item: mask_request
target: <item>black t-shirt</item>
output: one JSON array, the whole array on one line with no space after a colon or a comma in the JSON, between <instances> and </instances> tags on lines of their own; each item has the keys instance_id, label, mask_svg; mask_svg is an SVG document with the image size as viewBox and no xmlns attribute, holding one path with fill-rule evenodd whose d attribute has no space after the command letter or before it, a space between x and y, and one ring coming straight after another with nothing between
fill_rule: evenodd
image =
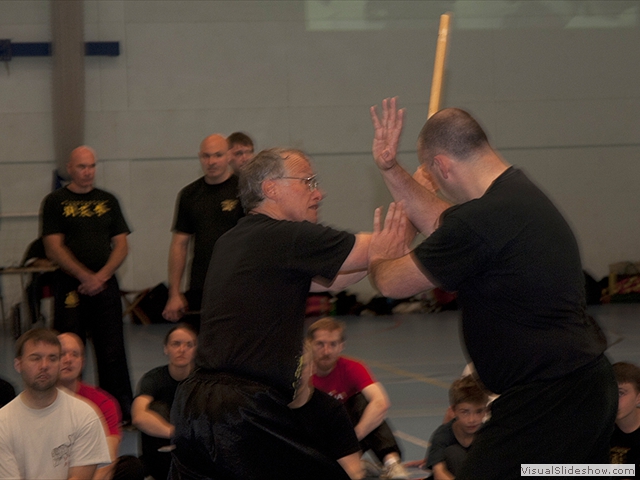
<instances>
[{"instance_id":1,"label":"black t-shirt","mask_svg":"<svg viewBox=\"0 0 640 480\"><path fill-rule=\"evenodd\" d=\"M42 208L42 236L53 234L64 234L64 243L74 255L80 263L95 272L101 269L107 262L112 250L111 239L116 236L130 231L124 219L117 199L111 194L99 189L94 189L87 193L81 194L75 193L66 188L61 188L49 194L43 201Z\"/></svg>"},{"instance_id":2,"label":"black t-shirt","mask_svg":"<svg viewBox=\"0 0 640 480\"><path fill-rule=\"evenodd\" d=\"M598 327L585 313L584 279L577 243L571 229L551 201L519 170L510 168L496 180L482 197L451 208L444 213L441 226L415 250L415 255L428 277L448 291L457 291L462 310L462 327L466 347L481 379L492 392L501 393L512 386L561 377L590 362L603 352L605 347L596 334Z\"/></svg>"},{"instance_id":3,"label":"black t-shirt","mask_svg":"<svg viewBox=\"0 0 640 480\"><path fill-rule=\"evenodd\" d=\"M320 276L330 280L334 278L354 246L355 235L308 222L279 221L260 214L243 217L235 227L220 238L215 246L204 290L196 364L201 367L239 374L279 388L287 395L292 395L301 351L305 305L312 278Z\"/></svg>"},{"instance_id":4,"label":"black t-shirt","mask_svg":"<svg viewBox=\"0 0 640 480\"><path fill-rule=\"evenodd\" d=\"M292 409L309 440L309 445L313 446L335 460L360 451L360 447L354 429L347 411L342 403L324 392L314 389L308 402L300 408Z\"/></svg>"},{"instance_id":5,"label":"black t-shirt","mask_svg":"<svg viewBox=\"0 0 640 480\"><path fill-rule=\"evenodd\" d=\"M168 364L153 369L144 374L139 382L137 396L146 395L154 398L147 408L158 414L168 422L170 422L170 413L177 388L180 382L170 376ZM166 452L158 452L159 448L167 447L170 443L170 439L152 436L140 431L142 458L149 473L155 478L166 478L168 473L171 455Z\"/></svg>"},{"instance_id":6,"label":"black t-shirt","mask_svg":"<svg viewBox=\"0 0 640 480\"><path fill-rule=\"evenodd\" d=\"M147 372L141 379L138 386L137 396L142 395L153 397L152 410L160 414L165 420L170 421L170 412L174 399L176 390L180 382L172 378L170 374L168 365L163 365L155 368Z\"/></svg>"},{"instance_id":7,"label":"black t-shirt","mask_svg":"<svg viewBox=\"0 0 640 480\"><path fill-rule=\"evenodd\" d=\"M614 432L611 439L611 443L610 456L612 464L635 464L636 472L637 477L640 473L640 428L630 433L625 433L621 431L617 425L615 425ZM617 478L626 478L624 477L614 477Z\"/></svg>"},{"instance_id":8,"label":"black t-shirt","mask_svg":"<svg viewBox=\"0 0 640 480\"><path fill-rule=\"evenodd\" d=\"M430 445L427 451L426 458L426 468L431 469L438 463L445 462L448 471L454 474L458 471L462 464L466 459L466 454L472 446L466 447L462 446L458 441L453 430L453 424L457 419L453 419L447 423L439 426L434 432L430 439ZM456 457L454 462L451 462L447 454L447 450L451 447L456 447L461 454L460 456Z\"/></svg>"},{"instance_id":9,"label":"black t-shirt","mask_svg":"<svg viewBox=\"0 0 640 480\"><path fill-rule=\"evenodd\" d=\"M179 193L176 207L173 231L193 235L194 245L193 258L191 266L189 289L202 290L214 245L220 236L236 225L237 221L244 215L238 196L238 178L233 174L229 179L219 184L213 185L207 184L203 177L183 188Z\"/></svg>"}]
</instances>

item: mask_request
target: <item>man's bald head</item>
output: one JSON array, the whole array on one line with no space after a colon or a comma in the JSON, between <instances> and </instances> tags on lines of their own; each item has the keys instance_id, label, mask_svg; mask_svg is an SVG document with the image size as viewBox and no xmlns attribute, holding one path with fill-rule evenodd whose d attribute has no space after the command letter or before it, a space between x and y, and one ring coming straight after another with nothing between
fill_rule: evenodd
<instances>
[{"instance_id":1,"label":"man's bald head","mask_svg":"<svg viewBox=\"0 0 640 480\"><path fill-rule=\"evenodd\" d=\"M95 176L95 171L97 159L95 151L90 147L82 145L76 148L70 154L66 167L71 180L67 188L76 193L87 193L92 190Z\"/></svg>"},{"instance_id":2,"label":"man's bald head","mask_svg":"<svg viewBox=\"0 0 640 480\"><path fill-rule=\"evenodd\" d=\"M224 182L231 176L232 172L229 164L228 143L226 137L219 134L213 134L208 136L201 142L199 156L206 183L211 184L218 184Z\"/></svg>"}]
</instances>

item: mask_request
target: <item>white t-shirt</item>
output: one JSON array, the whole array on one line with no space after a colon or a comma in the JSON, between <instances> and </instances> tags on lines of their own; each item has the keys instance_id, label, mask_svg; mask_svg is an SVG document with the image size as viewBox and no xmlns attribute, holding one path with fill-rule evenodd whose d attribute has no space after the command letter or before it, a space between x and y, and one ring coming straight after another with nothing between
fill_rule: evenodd
<instances>
[{"instance_id":1,"label":"white t-shirt","mask_svg":"<svg viewBox=\"0 0 640 480\"><path fill-rule=\"evenodd\" d=\"M23 402L20 395L0 410L0 479L28 479L67 480L69 467L92 465L105 465L111 462L105 434L101 421L93 409L86 403L59 389L57 398L51 405L42 409L33 409L26 406Z\"/></svg>"}]
</instances>

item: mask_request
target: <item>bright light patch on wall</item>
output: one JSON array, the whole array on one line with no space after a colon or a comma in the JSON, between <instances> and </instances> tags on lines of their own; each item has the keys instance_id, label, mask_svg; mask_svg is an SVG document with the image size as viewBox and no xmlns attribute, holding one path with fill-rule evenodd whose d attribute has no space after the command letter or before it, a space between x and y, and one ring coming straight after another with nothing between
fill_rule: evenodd
<instances>
[{"instance_id":1,"label":"bright light patch on wall","mask_svg":"<svg viewBox=\"0 0 640 480\"><path fill-rule=\"evenodd\" d=\"M369 0L305 0L305 13L307 26L307 30L315 31L336 30L378 30L385 27L385 22L368 19L367 8Z\"/></svg>"},{"instance_id":2,"label":"bright light patch on wall","mask_svg":"<svg viewBox=\"0 0 640 480\"><path fill-rule=\"evenodd\" d=\"M403 29L426 28L436 25L441 14L452 11L456 30L488 30L534 28L594 28L601 29L638 27L640 12L640 0L305 0L305 13L307 29L311 31Z\"/></svg>"}]
</instances>

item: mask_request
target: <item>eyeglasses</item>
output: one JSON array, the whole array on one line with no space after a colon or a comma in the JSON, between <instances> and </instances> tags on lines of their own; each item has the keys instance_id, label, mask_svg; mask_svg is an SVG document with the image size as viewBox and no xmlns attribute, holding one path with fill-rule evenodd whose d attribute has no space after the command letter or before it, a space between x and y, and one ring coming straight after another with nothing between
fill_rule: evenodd
<instances>
[{"instance_id":1,"label":"eyeglasses","mask_svg":"<svg viewBox=\"0 0 640 480\"><path fill-rule=\"evenodd\" d=\"M316 181L317 174L313 175L313 176L305 178L299 177L280 177L280 179L291 179L300 180L307 184L308 187L310 191L311 192L315 191L318 187L319 183L317 179Z\"/></svg>"}]
</instances>

